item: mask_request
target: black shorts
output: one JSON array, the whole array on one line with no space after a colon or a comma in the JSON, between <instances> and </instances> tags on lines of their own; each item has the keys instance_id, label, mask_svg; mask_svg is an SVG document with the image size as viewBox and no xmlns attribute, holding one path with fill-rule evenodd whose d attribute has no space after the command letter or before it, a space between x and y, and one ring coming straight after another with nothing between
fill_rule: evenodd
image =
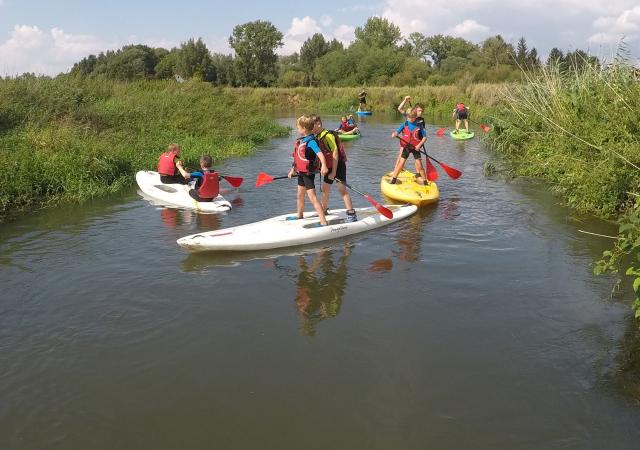
<instances>
[{"instance_id":1,"label":"black shorts","mask_svg":"<svg viewBox=\"0 0 640 450\"><path fill-rule=\"evenodd\" d=\"M180 174L172 175L166 175L160 174L160 179L163 184L187 184L187 180L181 175Z\"/></svg>"},{"instance_id":2,"label":"black shorts","mask_svg":"<svg viewBox=\"0 0 640 450\"><path fill-rule=\"evenodd\" d=\"M467 120L468 118L468 113L467 111L463 111L461 112L457 112L456 115L458 120Z\"/></svg>"},{"instance_id":3,"label":"black shorts","mask_svg":"<svg viewBox=\"0 0 640 450\"><path fill-rule=\"evenodd\" d=\"M313 174L298 174L298 186L302 186L306 188L307 190L311 189L315 189L315 185L314 181L315 177L315 173L311 173Z\"/></svg>"},{"instance_id":4,"label":"black shorts","mask_svg":"<svg viewBox=\"0 0 640 450\"><path fill-rule=\"evenodd\" d=\"M416 160L421 159L421 154L418 150L414 150L416 149L411 150L406 147L405 147L402 152L401 157L404 159L408 159L409 155L412 154Z\"/></svg>"},{"instance_id":5,"label":"black shorts","mask_svg":"<svg viewBox=\"0 0 640 450\"><path fill-rule=\"evenodd\" d=\"M341 181L343 182L347 182L346 177L346 164L341 160L339 160L337 165L335 178L337 178ZM328 184L333 184L333 180L328 178L328 174L324 176L323 181Z\"/></svg>"},{"instance_id":6,"label":"black shorts","mask_svg":"<svg viewBox=\"0 0 640 450\"><path fill-rule=\"evenodd\" d=\"M199 196L198 192L194 189L190 189L188 193L193 199L199 202L211 202L215 199L212 198L204 199Z\"/></svg>"},{"instance_id":7,"label":"black shorts","mask_svg":"<svg viewBox=\"0 0 640 450\"><path fill-rule=\"evenodd\" d=\"M360 98L359 101L359 103L364 104L366 104L366 98Z\"/></svg>"}]
</instances>

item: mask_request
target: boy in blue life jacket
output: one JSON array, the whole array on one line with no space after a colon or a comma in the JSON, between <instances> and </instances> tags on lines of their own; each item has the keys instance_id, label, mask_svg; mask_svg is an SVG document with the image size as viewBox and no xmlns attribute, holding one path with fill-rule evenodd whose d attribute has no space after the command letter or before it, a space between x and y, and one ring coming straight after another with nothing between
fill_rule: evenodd
<instances>
[{"instance_id":1,"label":"boy in blue life jacket","mask_svg":"<svg viewBox=\"0 0 640 450\"><path fill-rule=\"evenodd\" d=\"M327 176L328 170L325 157L321 150L314 133L315 122L313 118L304 115L299 117L296 124L299 133L301 137L297 139L294 145L294 151L292 155L294 159L293 165L288 174L288 178L292 178L295 173L298 177L297 196L297 216L291 216L286 219L290 220L301 219L303 218L305 195L307 195L318 215L321 227L327 225L325 214L321 204L316 195L314 180L319 165L320 171L322 177Z\"/></svg>"},{"instance_id":2,"label":"boy in blue life jacket","mask_svg":"<svg viewBox=\"0 0 640 450\"><path fill-rule=\"evenodd\" d=\"M413 155L415 162L415 166L416 172L420 174L422 184L428 184L427 178L421 162L421 154L419 150L426 141L426 134L423 128L416 124L417 113L414 108L407 113L407 120L399 126L397 130L393 131L391 135L392 138L400 137L400 149L401 151L400 158L396 163L394 170L391 177L390 184L396 184L398 175L403 168L409 155Z\"/></svg>"}]
</instances>

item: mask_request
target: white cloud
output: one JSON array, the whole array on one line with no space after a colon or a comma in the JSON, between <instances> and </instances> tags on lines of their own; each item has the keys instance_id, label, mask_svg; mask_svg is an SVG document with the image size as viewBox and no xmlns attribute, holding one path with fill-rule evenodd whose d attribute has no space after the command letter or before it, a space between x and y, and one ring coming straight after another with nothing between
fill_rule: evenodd
<instances>
[{"instance_id":1,"label":"white cloud","mask_svg":"<svg viewBox=\"0 0 640 450\"><path fill-rule=\"evenodd\" d=\"M449 29L448 34L455 36L462 37L468 39L478 39L481 37L487 37L489 33L490 28L487 26L479 24L477 21L471 19L467 19L462 22Z\"/></svg>"},{"instance_id":2,"label":"white cloud","mask_svg":"<svg viewBox=\"0 0 640 450\"><path fill-rule=\"evenodd\" d=\"M7 75L13 75L28 72L33 72L37 74L53 75L69 70L72 65L83 57L103 50L109 47L107 43L93 36L85 35L76 35L65 33L61 28L53 28L47 33L36 26L22 25L15 25L9 39L0 46L0 74Z\"/></svg>"},{"instance_id":3,"label":"white cloud","mask_svg":"<svg viewBox=\"0 0 640 450\"><path fill-rule=\"evenodd\" d=\"M302 45L308 38L317 33L321 33L326 40L336 39L345 44L353 40L355 27L346 25L331 26L334 22L332 17L324 15L318 21L308 16L302 18L294 17L289 29L285 34L283 39L284 45L277 52L282 55L289 55L295 52L299 52Z\"/></svg>"},{"instance_id":4,"label":"white cloud","mask_svg":"<svg viewBox=\"0 0 640 450\"><path fill-rule=\"evenodd\" d=\"M640 39L640 6L635 7L624 11L617 16L605 16L597 18L593 23L593 27L599 31L588 38L589 42L600 44L616 44L623 37L628 42L632 42Z\"/></svg>"}]
</instances>

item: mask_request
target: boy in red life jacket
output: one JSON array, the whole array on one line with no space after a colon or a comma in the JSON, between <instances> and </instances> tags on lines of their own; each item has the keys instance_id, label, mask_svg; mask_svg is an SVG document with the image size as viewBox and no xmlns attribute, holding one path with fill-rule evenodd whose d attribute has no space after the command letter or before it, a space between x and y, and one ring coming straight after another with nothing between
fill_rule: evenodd
<instances>
[{"instance_id":1,"label":"boy in red life jacket","mask_svg":"<svg viewBox=\"0 0 640 450\"><path fill-rule=\"evenodd\" d=\"M419 173L423 184L428 184L425 172L421 162L421 155L419 149L423 146L426 141L426 135L423 128L417 125L415 122L417 116L416 111L412 108L407 115L407 121L400 125L391 135L392 139L398 136L401 138L400 144L401 152L400 159L397 163L392 174L391 184L395 184L399 173L403 168L409 155L414 155L415 163L416 172Z\"/></svg>"},{"instance_id":2,"label":"boy in red life jacket","mask_svg":"<svg viewBox=\"0 0 640 450\"><path fill-rule=\"evenodd\" d=\"M180 145L173 143L168 146L168 151L161 155L158 162L158 172L160 175L161 182L167 184L186 184L186 180L178 172L178 168L181 164L179 157L181 150Z\"/></svg>"},{"instance_id":3,"label":"boy in red life jacket","mask_svg":"<svg viewBox=\"0 0 640 450\"><path fill-rule=\"evenodd\" d=\"M351 124L346 116L342 116L341 121L338 127L335 131L340 134L356 134L360 131L352 118Z\"/></svg>"},{"instance_id":4,"label":"boy in red life jacket","mask_svg":"<svg viewBox=\"0 0 640 450\"><path fill-rule=\"evenodd\" d=\"M424 110L424 106L420 103L416 103L414 108L416 112L416 118L415 123L425 129L425 122L422 116ZM406 115L411 109L410 107L405 111L404 109L405 103L409 102L411 105L411 96L405 96L403 100L397 109L400 114Z\"/></svg>"},{"instance_id":5,"label":"boy in red life jacket","mask_svg":"<svg viewBox=\"0 0 640 450\"><path fill-rule=\"evenodd\" d=\"M459 101L453 111L452 118L456 120L455 125L456 131L455 129L454 134L459 132L460 125L460 121L464 119L465 128L468 134L469 130L468 118L469 114L469 108Z\"/></svg>"},{"instance_id":6,"label":"boy in red life jacket","mask_svg":"<svg viewBox=\"0 0 640 450\"><path fill-rule=\"evenodd\" d=\"M297 119L297 128L301 137L296 140L293 154L294 162L288 176L290 179L296 172L298 177L297 196L297 216L289 216L287 220L303 219L305 192L318 214L321 226L327 226L325 214L321 204L316 195L314 180L318 165L318 160L320 163L320 172L323 177L328 173L328 170L325 157L320 148L313 132L315 125L314 120L308 116L304 115Z\"/></svg>"},{"instance_id":7,"label":"boy in red life jacket","mask_svg":"<svg viewBox=\"0 0 640 450\"><path fill-rule=\"evenodd\" d=\"M195 200L199 202L211 202L219 195L219 178L218 173L212 168L213 158L209 155L203 155L200 159L200 165L201 171L198 171L190 173L186 172L181 165L178 168L182 176L186 179L196 179L195 188L189 188L189 195Z\"/></svg>"},{"instance_id":8,"label":"boy in red life jacket","mask_svg":"<svg viewBox=\"0 0 640 450\"><path fill-rule=\"evenodd\" d=\"M322 207L324 211L328 211L328 203L330 190L335 178L343 182L347 182L346 177L346 154L339 137L335 131L331 132L325 129L322 124L321 118L317 116L312 116L315 122L314 132L325 158L329 172L323 179L322 190ZM356 213L353 207L351 198L344 184L338 183L337 187L344 202L347 212L346 222L353 222L357 221Z\"/></svg>"}]
</instances>

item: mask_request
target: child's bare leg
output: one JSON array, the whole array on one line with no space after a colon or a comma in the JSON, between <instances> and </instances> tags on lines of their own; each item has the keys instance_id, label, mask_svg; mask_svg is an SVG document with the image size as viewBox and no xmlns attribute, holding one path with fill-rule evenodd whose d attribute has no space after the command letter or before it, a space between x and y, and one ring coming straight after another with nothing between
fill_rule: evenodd
<instances>
[{"instance_id":1,"label":"child's bare leg","mask_svg":"<svg viewBox=\"0 0 640 450\"><path fill-rule=\"evenodd\" d=\"M402 157L401 157L397 164L396 165L392 174L392 178L397 178L397 177L399 173L403 168L406 162L406 159Z\"/></svg>"},{"instance_id":2,"label":"child's bare leg","mask_svg":"<svg viewBox=\"0 0 640 450\"><path fill-rule=\"evenodd\" d=\"M416 158L415 163L416 172L419 173L423 180L423 184L427 184L428 180L421 162L421 159L417 159Z\"/></svg>"},{"instance_id":3,"label":"child's bare leg","mask_svg":"<svg viewBox=\"0 0 640 450\"><path fill-rule=\"evenodd\" d=\"M323 209L325 212L328 208L328 203L331 186L330 184L322 182L322 200L321 205Z\"/></svg>"},{"instance_id":4,"label":"child's bare leg","mask_svg":"<svg viewBox=\"0 0 640 450\"><path fill-rule=\"evenodd\" d=\"M338 184L338 189L343 200L346 208L349 210L353 209L352 201L350 196L346 188L343 184Z\"/></svg>"},{"instance_id":5,"label":"child's bare leg","mask_svg":"<svg viewBox=\"0 0 640 450\"><path fill-rule=\"evenodd\" d=\"M315 209L318 214L318 216L322 225L327 225L326 218L320 202L317 198L316 194L315 189L307 189L306 192L308 197Z\"/></svg>"},{"instance_id":6,"label":"child's bare leg","mask_svg":"<svg viewBox=\"0 0 640 450\"><path fill-rule=\"evenodd\" d=\"M304 203L305 187L303 186L297 186L297 214L298 218L302 219L303 217L304 207Z\"/></svg>"}]
</instances>

